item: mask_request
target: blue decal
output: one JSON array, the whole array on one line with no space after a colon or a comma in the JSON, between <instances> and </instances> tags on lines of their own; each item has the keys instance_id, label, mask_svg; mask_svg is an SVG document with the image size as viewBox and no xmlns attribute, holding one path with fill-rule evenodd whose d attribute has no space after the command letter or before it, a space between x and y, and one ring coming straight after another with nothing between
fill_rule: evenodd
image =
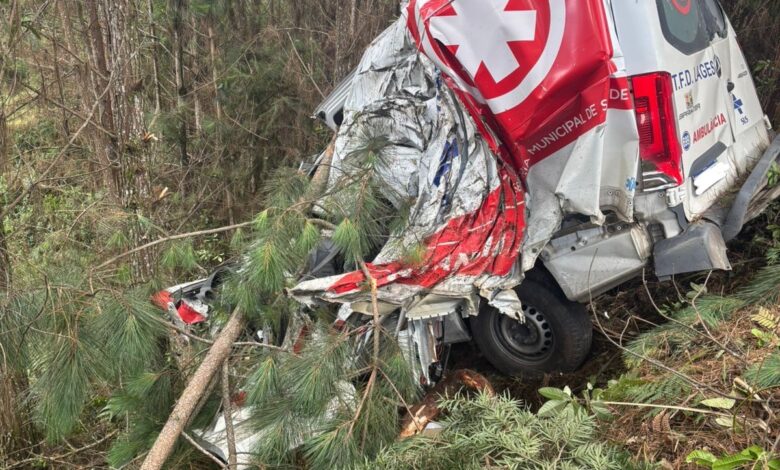
<instances>
[{"instance_id":1,"label":"blue decal","mask_svg":"<svg viewBox=\"0 0 780 470\"><path fill-rule=\"evenodd\" d=\"M745 114L742 108L744 104L742 100L737 97L736 95L732 95L733 99L734 109L741 115Z\"/></svg>"},{"instance_id":2,"label":"blue decal","mask_svg":"<svg viewBox=\"0 0 780 470\"><path fill-rule=\"evenodd\" d=\"M432 183L437 187L441 184L442 178L449 174L452 166L452 161L459 156L459 152L457 142L455 140L446 142L445 146L440 159L439 167Z\"/></svg>"},{"instance_id":3,"label":"blue decal","mask_svg":"<svg viewBox=\"0 0 780 470\"><path fill-rule=\"evenodd\" d=\"M685 131L682 136L682 144L685 151L689 150L691 146L691 137L689 132Z\"/></svg>"},{"instance_id":4,"label":"blue decal","mask_svg":"<svg viewBox=\"0 0 780 470\"><path fill-rule=\"evenodd\" d=\"M744 102L734 94L732 94L734 108L738 115L740 121L743 125L747 125L750 121L750 120L743 110Z\"/></svg>"},{"instance_id":5,"label":"blue decal","mask_svg":"<svg viewBox=\"0 0 780 470\"><path fill-rule=\"evenodd\" d=\"M631 177L629 178L628 178L625 185L627 190L631 192L635 191L637 187L637 180L635 177Z\"/></svg>"}]
</instances>

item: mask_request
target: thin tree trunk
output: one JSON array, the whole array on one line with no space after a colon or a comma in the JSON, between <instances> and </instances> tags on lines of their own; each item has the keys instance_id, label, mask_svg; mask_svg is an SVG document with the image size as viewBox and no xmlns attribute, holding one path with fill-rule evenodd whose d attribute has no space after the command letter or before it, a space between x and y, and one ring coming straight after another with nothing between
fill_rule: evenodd
<instances>
[{"instance_id":1,"label":"thin tree trunk","mask_svg":"<svg viewBox=\"0 0 780 470\"><path fill-rule=\"evenodd\" d=\"M5 227L0 219L0 294L6 293L11 283L11 270L10 259L8 255ZM6 120L4 110L0 107L0 179L4 176L7 170L8 162L8 157L7 153L9 146L7 140L7 131ZM0 213L4 212L3 202L5 197L0 197Z\"/></svg>"},{"instance_id":2,"label":"thin tree trunk","mask_svg":"<svg viewBox=\"0 0 780 470\"><path fill-rule=\"evenodd\" d=\"M62 76L60 68L59 47L60 49L59 43L52 37L52 42L53 56L55 79L58 91L60 103L66 104L63 84L62 83ZM63 106L62 110L63 141L67 141L70 136L70 132L68 114Z\"/></svg>"},{"instance_id":3,"label":"thin tree trunk","mask_svg":"<svg viewBox=\"0 0 780 470\"><path fill-rule=\"evenodd\" d=\"M185 0L172 0L173 20L172 28L174 47L174 66L175 82L177 90L177 111L180 122L180 126L178 139L181 165L185 166L189 163L188 148L188 121L186 113L186 105L187 89L185 84L184 71L184 37L183 39L185 21L184 16L187 5Z\"/></svg>"},{"instance_id":4,"label":"thin tree trunk","mask_svg":"<svg viewBox=\"0 0 780 470\"><path fill-rule=\"evenodd\" d=\"M209 24L208 31L209 49L212 75L212 79L214 91L214 103L216 116L218 120L221 120L222 116L221 106L219 96L218 76L216 56L216 50L213 27Z\"/></svg>"},{"instance_id":5,"label":"thin tree trunk","mask_svg":"<svg viewBox=\"0 0 780 470\"><path fill-rule=\"evenodd\" d=\"M236 308L230 319L180 396L174 408L167 421L141 466L141 470L157 470L161 469L172 452L174 447L202 396L206 391L211 380L229 356L233 344L243 330L245 322L243 312Z\"/></svg>"},{"instance_id":6,"label":"thin tree trunk","mask_svg":"<svg viewBox=\"0 0 780 470\"><path fill-rule=\"evenodd\" d=\"M350 26L349 30L350 36L350 40L353 41L355 40L356 25L357 17L357 0L351 0L350 17Z\"/></svg>"},{"instance_id":7,"label":"thin tree trunk","mask_svg":"<svg viewBox=\"0 0 780 470\"><path fill-rule=\"evenodd\" d=\"M28 388L27 377L13 370L13 366L7 362L8 351L0 343L0 462L4 461L6 453L29 446L33 441L32 436L33 432L27 420L27 411L21 398L24 391ZM5 294L10 291L12 276L12 268L7 250L7 241L3 223L0 217L0 303L5 301ZM4 110L0 107L0 178L4 175L8 168L8 152L9 146L6 119ZM0 197L0 214L4 210L2 197Z\"/></svg>"},{"instance_id":8,"label":"thin tree trunk","mask_svg":"<svg viewBox=\"0 0 780 470\"><path fill-rule=\"evenodd\" d=\"M155 112L152 124L161 111L161 85L159 75L159 67L157 55L160 50L155 26L152 0L147 0L147 12L150 31L152 38L152 60L155 100Z\"/></svg>"}]
</instances>

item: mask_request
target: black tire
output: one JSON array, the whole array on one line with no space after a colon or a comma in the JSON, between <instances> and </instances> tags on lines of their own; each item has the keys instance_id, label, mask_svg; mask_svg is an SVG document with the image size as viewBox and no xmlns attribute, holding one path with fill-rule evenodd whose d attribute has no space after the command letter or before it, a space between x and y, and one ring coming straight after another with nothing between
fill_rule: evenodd
<instances>
[{"instance_id":1,"label":"black tire","mask_svg":"<svg viewBox=\"0 0 780 470\"><path fill-rule=\"evenodd\" d=\"M470 320L474 340L487 360L506 375L536 375L547 372L573 372L583 363L589 353L592 340L592 325L585 306L567 299L557 286L535 280L526 279L516 290L523 306L526 319L525 323L514 319L485 304L478 315Z\"/></svg>"}]
</instances>

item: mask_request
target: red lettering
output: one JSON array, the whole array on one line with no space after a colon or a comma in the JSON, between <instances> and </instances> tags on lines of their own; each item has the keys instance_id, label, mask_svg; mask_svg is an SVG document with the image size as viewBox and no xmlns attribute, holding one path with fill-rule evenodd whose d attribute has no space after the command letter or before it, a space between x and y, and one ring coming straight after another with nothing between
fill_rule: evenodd
<instances>
[{"instance_id":1,"label":"red lettering","mask_svg":"<svg viewBox=\"0 0 780 470\"><path fill-rule=\"evenodd\" d=\"M724 114L721 113L713 118L703 126L695 131L693 141L697 142L711 133L717 128L723 125L727 122Z\"/></svg>"}]
</instances>

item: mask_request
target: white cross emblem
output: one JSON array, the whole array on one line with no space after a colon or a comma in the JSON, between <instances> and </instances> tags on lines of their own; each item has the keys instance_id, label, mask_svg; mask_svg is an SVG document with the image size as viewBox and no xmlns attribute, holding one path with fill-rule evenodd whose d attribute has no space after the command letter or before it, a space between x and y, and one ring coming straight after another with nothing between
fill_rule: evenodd
<instances>
[{"instance_id":1,"label":"white cross emblem","mask_svg":"<svg viewBox=\"0 0 780 470\"><path fill-rule=\"evenodd\" d=\"M483 63L495 81L499 82L517 70L521 66L507 43L515 41L534 41L536 31L536 11L505 11L509 0L457 0L451 4L456 12L457 16L436 16L429 19L432 35L447 45L458 46L456 56L458 60L472 77L476 76L479 66Z\"/></svg>"}]
</instances>

